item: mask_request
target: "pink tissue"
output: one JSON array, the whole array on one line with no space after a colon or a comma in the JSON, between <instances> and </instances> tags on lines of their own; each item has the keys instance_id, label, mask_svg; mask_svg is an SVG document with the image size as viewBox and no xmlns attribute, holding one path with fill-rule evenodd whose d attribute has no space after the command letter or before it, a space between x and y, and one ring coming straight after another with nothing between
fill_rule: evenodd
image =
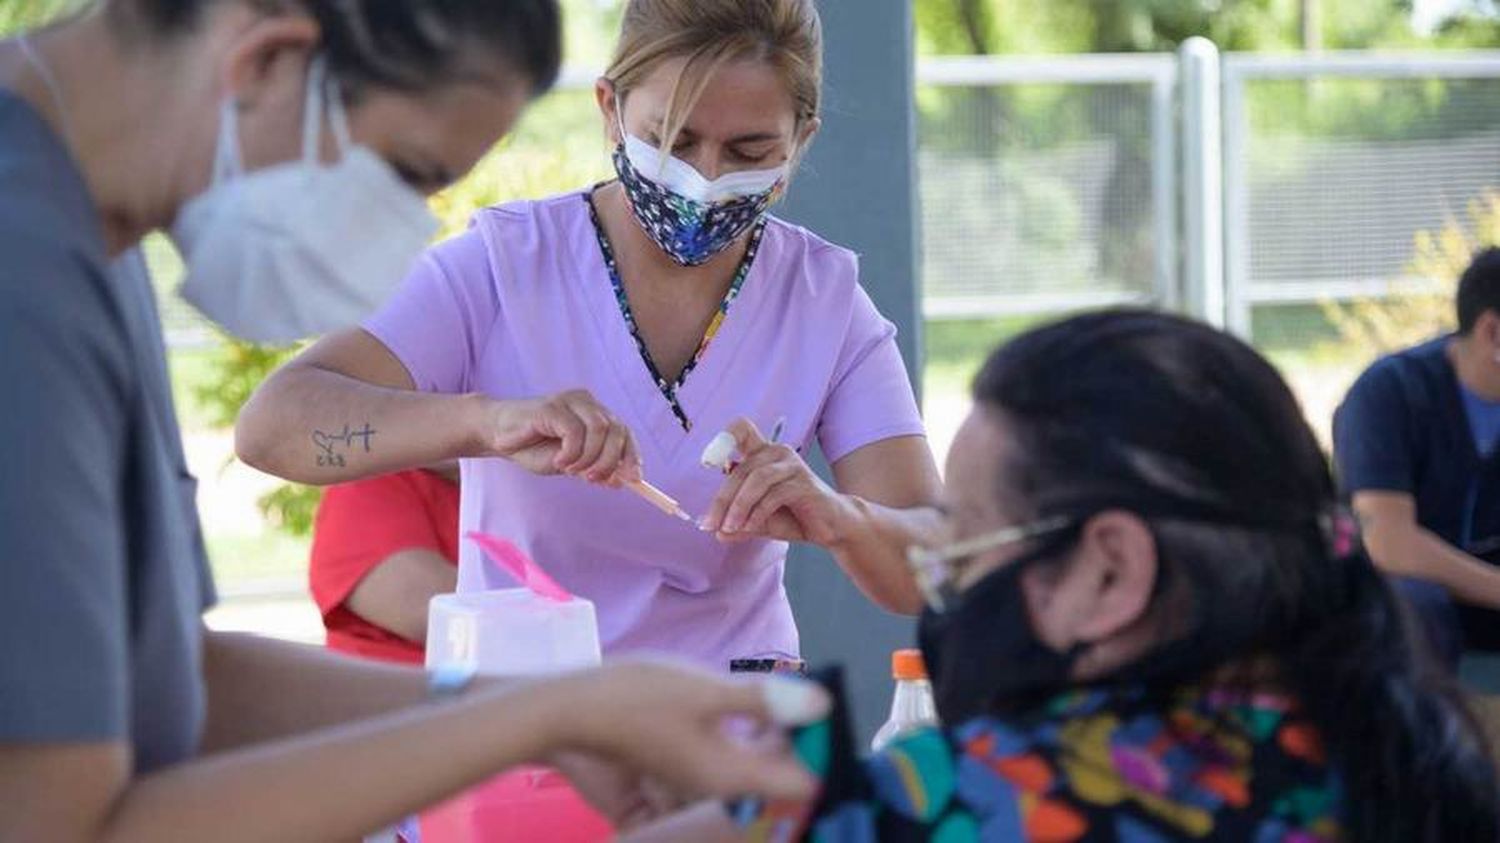
<instances>
[{"instance_id":1,"label":"pink tissue","mask_svg":"<svg viewBox=\"0 0 1500 843\"><path fill-rule=\"evenodd\" d=\"M481 532L472 531L466 534L466 538L476 543L492 560L520 583L542 597L558 602L568 602L574 597L545 572L526 554L510 542Z\"/></svg>"}]
</instances>

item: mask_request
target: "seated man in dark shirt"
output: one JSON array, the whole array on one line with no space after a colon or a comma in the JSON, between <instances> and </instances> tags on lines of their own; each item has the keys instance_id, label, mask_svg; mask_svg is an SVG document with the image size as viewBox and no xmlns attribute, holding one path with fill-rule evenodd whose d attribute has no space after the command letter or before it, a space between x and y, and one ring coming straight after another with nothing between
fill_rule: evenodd
<instances>
[{"instance_id":1,"label":"seated man in dark shirt","mask_svg":"<svg viewBox=\"0 0 1500 843\"><path fill-rule=\"evenodd\" d=\"M1341 485L1362 522L1367 550L1377 566L1398 578L1399 587L1417 609L1439 654L1452 666L1465 649L1500 649L1500 540L1500 465L1493 456L1500 431L1500 248L1482 251L1461 277L1457 295L1458 332L1381 359L1360 377L1336 413L1334 423L1335 456Z\"/></svg>"}]
</instances>

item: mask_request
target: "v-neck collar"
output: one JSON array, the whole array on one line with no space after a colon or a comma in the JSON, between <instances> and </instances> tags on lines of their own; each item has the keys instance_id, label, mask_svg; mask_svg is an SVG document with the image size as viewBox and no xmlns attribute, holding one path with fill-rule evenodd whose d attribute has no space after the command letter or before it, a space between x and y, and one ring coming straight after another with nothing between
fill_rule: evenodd
<instances>
[{"instance_id":1,"label":"v-neck collar","mask_svg":"<svg viewBox=\"0 0 1500 843\"><path fill-rule=\"evenodd\" d=\"M595 322L621 384L660 450L670 459L697 429L695 414L705 411L723 380L723 374L738 355L742 324L753 320L764 273L757 258L768 220L761 220L752 234L750 247L735 270L737 278L718 307L717 314L691 360L676 380L669 383L661 374L640 337L619 276L612 264L612 250L600 224L592 198L597 186L579 194L585 208L582 224L596 245L580 263L578 277L586 287Z\"/></svg>"},{"instance_id":2,"label":"v-neck collar","mask_svg":"<svg viewBox=\"0 0 1500 843\"><path fill-rule=\"evenodd\" d=\"M1462 429L1462 442L1471 463L1478 471L1492 462L1491 458L1500 455L1500 447L1488 455L1481 453L1475 440L1473 421L1470 417L1464 397L1465 386L1458 375L1457 366L1452 357L1453 350L1451 344L1455 337L1451 336L1444 339L1441 351L1442 367L1446 382L1445 397L1449 415L1458 420Z\"/></svg>"}]
</instances>

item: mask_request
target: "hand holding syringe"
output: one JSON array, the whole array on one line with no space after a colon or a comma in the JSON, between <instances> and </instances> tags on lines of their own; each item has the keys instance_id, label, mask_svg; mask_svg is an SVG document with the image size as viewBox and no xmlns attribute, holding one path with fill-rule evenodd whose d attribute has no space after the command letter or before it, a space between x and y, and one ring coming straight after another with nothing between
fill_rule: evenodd
<instances>
[{"instance_id":1,"label":"hand holding syringe","mask_svg":"<svg viewBox=\"0 0 1500 843\"><path fill-rule=\"evenodd\" d=\"M722 471L725 475L731 474L737 464L734 458L738 447L734 437L729 431L722 431L713 438L703 452L700 461L704 467ZM626 484L626 488L634 492L666 514L691 523L694 519L673 498L643 479ZM786 420L783 416L775 423L770 440L772 444L778 443L784 430Z\"/></svg>"}]
</instances>

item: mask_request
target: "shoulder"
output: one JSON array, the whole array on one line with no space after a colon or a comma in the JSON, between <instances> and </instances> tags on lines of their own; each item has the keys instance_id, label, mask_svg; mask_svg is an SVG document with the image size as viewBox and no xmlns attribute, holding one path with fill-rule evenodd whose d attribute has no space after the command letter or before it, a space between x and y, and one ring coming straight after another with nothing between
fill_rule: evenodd
<instances>
[{"instance_id":1,"label":"shoulder","mask_svg":"<svg viewBox=\"0 0 1500 843\"><path fill-rule=\"evenodd\" d=\"M127 341L126 315L108 269L100 221L75 165L56 137L25 103L0 91L0 256L0 340L12 346L51 347L71 356L84 350L97 350L93 360L119 361Z\"/></svg>"},{"instance_id":2,"label":"shoulder","mask_svg":"<svg viewBox=\"0 0 1500 843\"><path fill-rule=\"evenodd\" d=\"M427 484L428 473L419 469L412 469L330 486L325 491L324 499L325 505L367 505L385 502L406 503L420 500L430 488Z\"/></svg>"},{"instance_id":3,"label":"shoulder","mask_svg":"<svg viewBox=\"0 0 1500 843\"><path fill-rule=\"evenodd\" d=\"M460 278L492 274L499 263L511 264L529 257L535 259L537 253L565 249L568 238L575 236L581 224L588 224L584 192L576 191L546 199L514 201L481 208L471 216L467 230L430 247L426 257L448 276Z\"/></svg>"},{"instance_id":4,"label":"shoulder","mask_svg":"<svg viewBox=\"0 0 1500 843\"><path fill-rule=\"evenodd\" d=\"M1351 388L1345 406L1373 402L1421 402L1429 398L1440 384L1445 383L1450 365L1446 355L1447 337L1383 356L1362 373Z\"/></svg>"},{"instance_id":5,"label":"shoulder","mask_svg":"<svg viewBox=\"0 0 1500 843\"><path fill-rule=\"evenodd\" d=\"M587 197L589 191L577 190L541 199L507 202L480 209L471 220L471 230L487 237L496 236L510 238L528 233L540 237L570 236L589 221Z\"/></svg>"},{"instance_id":6,"label":"shoulder","mask_svg":"<svg viewBox=\"0 0 1500 843\"><path fill-rule=\"evenodd\" d=\"M439 505L446 505L450 503L456 506L459 499L460 489L459 484L431 471L423 469L401 472L401 478L411 494L428 503Z\"/></svg>"},{"instance_id":7,"label":"shoulder","mask_svg":"<svg viewBox=\"0 0 1500 843\"><path fill-rule=\"evenodd\" d=\"M471 217L468 230L435 248L434 256L449 273L482 267L499 282L528 268L533 269L562 261L579 249L592 243L593 229L586 200L587 191L579 190L542 199L513 201L482 208Z\"/></svg>"},{"instance_id":8,"label":"shoulder","mask_svg":"<svg viewBox=\"0 0 1500 843\"><path fill-rule=\"evenodd\" d=\"M10 371L27 370L50 380L61 374L76 374L89 369L123 383L131 370L127 360L131 344L130 317L108 267L87 243L79 243L71 234L29 221L12 220L0 215L0 294L0 352L11 358ZM7 184L0 177L0 194L6 194Z\"/></svg>"},{"instance_id":9,"label":"shoulder","mask_svg":"<svg viewBox=\"0 0 1500 843\"><path fill-rule=\"evenodd\" d=\"M7 259L0 266L0 271L25 268L23 261L42 261L58 264L85 264L101 270L106 260L100 220L74 162L56 138L27 105L0 90L0 244Z\"/></svg>"},{"instance_id":10,"label":"shoulder","mask_svg":"<svg viewBox=\"0 0 1500 843\"><path fill-rule=\"evenodd\" d=\"M803 227L772 216L768 218L761 248L763 256L779 264L782 273L794 279L807 293L820 296L852 296L859 288L859 258L855 252L845 247L832 243Z\"/></svg>"}]
</instances>

